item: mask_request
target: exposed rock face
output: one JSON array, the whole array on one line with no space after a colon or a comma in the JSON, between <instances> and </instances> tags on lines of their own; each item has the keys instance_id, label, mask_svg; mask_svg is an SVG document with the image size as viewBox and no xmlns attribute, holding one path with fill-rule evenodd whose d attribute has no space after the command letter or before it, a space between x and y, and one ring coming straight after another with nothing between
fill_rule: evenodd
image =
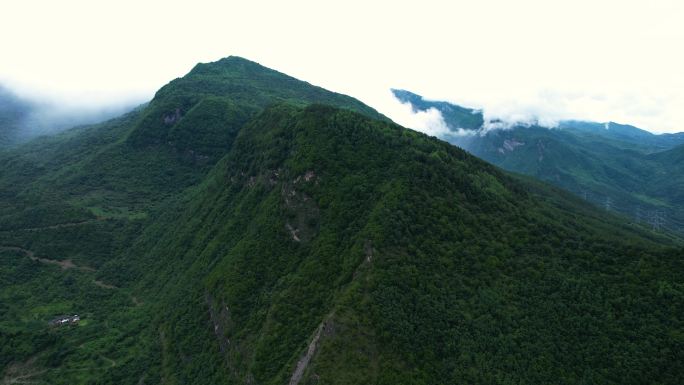
<instances>
[{"instance_id":1,"label":"exposed rock face","mask_svg":"<svg viewBox=\"0 0 684 385\"><path fill-rule=\"evenodd\" d=\"M229 310L227 305L222 300L219 305L210 294L206 294L206 300L208 305L210 318L214 332L219 343L220 349L222 353L227 353L230 344L230 340L226 336L229 326L230 328L231 319Z\"/></svg>"},{"instance_id":2,"label":"exposed rock face","mask_svg":"<svg viewBox=\"0 0 684 385\"><path fill-rule=\"evenodd\" d=\"M328 336L332 335L334 331L334 325L330 317L327 317L318 327L310 343L305 354L300 359L297 364L288 385L297 385L301 380L308 366L318 347L321 335Z\"/></svg>"},{"instance_id":3,"label":"exposed rock face","mask_svg":"<svg viewBox=\"0 0 684 385\"><path fill-rule=\"evenodd\" d=\"M543 142L540 139L537 144L538 156L538 162L539 162L543 161L544 157L544 153L546 149Z\"/></svg>"},{"instance_id":4,"label":"exposed rock face","mask_svg":"<svg viewBox=\"0 0 684 385\"><path fill-rule=\"evenodd\" d=\"M288 214L288 218L285 225L286 229L291 235L292 239L297 242L307 242L317 235L318 231L319 208L315 201L307 194L296 188L306 183L317 183L317 177L314 171L307 171L305 174L298 176L291 182L284 183L281 191Z\"/></svg>"},{"instance_id":5,"label":"exposed rock face","mask_svg":"<svg viewBox=\"0 0 684 385\"><path fill-rule=\"evenodd\" d=\"M165 125L171 125L175 123L179 120L180 120L181 116L180 108L176 108L174 112L169 114L164 115L163 120Z\"/></svg>"},{"instance_id":6,"label":"exposed rock face","mask_svg":"<svg viewBox=\"0 0 684 385\"><path fill-rule=\"evenodd\" d=\"M369 263L372 261L373 255L373 250L372 241L370 240L366 240L364 244L364 253L366 257L365 261Z\"/></svg>"},{"instance_id":7,"label":"exposed rock face","mask_svg":"<svg viewBox=\"0 0 684 385\"><path fill-rule=\"evenodd\" d=\"M525 143L521 141L519 141L515 139L506 139L498 150L499 153L503 154L507 152L511 152L515 150L518 147L525 145Z\"/></svg>"}]
</instances>

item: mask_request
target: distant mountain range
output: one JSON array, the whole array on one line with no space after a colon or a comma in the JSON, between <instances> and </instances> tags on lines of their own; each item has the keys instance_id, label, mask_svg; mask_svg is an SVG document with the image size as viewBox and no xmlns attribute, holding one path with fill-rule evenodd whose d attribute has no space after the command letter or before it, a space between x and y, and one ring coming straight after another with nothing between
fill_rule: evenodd
<instances>
[{"instance_id":1,"label":"distant mountain range","mask_svg":"<svg viewBox=\"0 0 684 385\"><path fill-rule=\"evenodd\" d=\"M20 130L24 122L28 117L31 111L31 104L19 98L6 88L0 86L0 146L4 146L18 141Z\"/></svg>"},{"instance_id":2,"label":"distant mountain range","mask_svg":"<svg viewBox=\"0 0 684 385\"><path fill-rule=\"evenodd\" d=\"M409 103L415 111L424 111L433 108L439 111L451 132L443 135L444 139L491 163L510 171L526 174L561 187L609 211L617 211L627 216L632 221L644 224L655 230L667 229L684 234L684 162L684 133L656 135L636 127L612 122L600 123L581 121L562 121L558 126L553 128L536 125L515 125L509 128L486 130L482 112L441 101L432 101L405 90L393 90L395 97L403 103Z\"/></svg>"},{"instance_id":3,"label":"distant mountain range","mask_svg":"<svg viewBox=\"0 0 684 385\"><path fill-rule=\"evenodd\" d=\"M122 113L132 109L135 105L129 104L95 107L91 107L60 105L55 102L41 101L19 96L9 88L0 85L0 148L25 142L38 136L58 133L65 129L84 124L91 124L121 115Z\"/></svg>"}]
</instances>

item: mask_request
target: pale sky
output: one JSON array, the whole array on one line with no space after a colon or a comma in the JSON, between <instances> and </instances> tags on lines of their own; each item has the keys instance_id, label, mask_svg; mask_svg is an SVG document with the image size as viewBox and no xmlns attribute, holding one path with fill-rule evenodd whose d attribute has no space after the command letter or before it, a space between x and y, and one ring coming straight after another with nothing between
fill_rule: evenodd
<instances>
[{"instance_id":1,"label":"pale sky","mask_svg":"<svg viewBox=\"0 0 684 385\"><path fill-rule=\"evenodd\" d=\"M408 89L432 99L441 99L484 110L487 115L517 121L535 118L550 122L569 118L628 123L656 132L684 131L684 0L618 1L608 0L428 1L214 1L202 0L186 1L76 1L0 0L0 81L26 94L47 95L69 104L107 104L149 99L165 83L188 72L198 62L213 61L236 54L331 90L355 96L401 123L410 126L420 125L405 107L391 100L389 87Z\"/></svg>"}]
</instances>

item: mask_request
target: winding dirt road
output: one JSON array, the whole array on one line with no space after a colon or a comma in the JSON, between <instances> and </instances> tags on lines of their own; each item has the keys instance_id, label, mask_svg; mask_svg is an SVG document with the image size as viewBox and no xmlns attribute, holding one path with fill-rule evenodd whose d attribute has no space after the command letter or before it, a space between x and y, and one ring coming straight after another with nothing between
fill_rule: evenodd
<instances>
[{"instance_id":1,"label":"winding dirt road","mask_svg":"<svg viewBox=\"0 0 684 385\"><path fill-rule=\"evenodd\" d=\"M33 251L19 247L13 246L0 246L0 251L15 251L20 252L24 254L32 260L47 264L57 265L63 270L70 269L74 269L86 272L93 272L97 271L93 268L84 266L79 266L73 263L71 259L62 260L58 260L42 258L36 257Z\"/></svg>"}]
</instances>

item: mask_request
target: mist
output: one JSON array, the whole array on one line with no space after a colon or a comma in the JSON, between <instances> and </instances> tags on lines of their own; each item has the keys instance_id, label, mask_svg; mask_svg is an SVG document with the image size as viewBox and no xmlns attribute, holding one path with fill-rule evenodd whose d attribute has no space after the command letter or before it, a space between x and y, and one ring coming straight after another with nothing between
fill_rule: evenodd
<instances>
[{"instance_id":1,"label":"mist","mask_svg":"<svg viewBox=\"0 0 684 385\"><path fill-rule=\"evenodd\" d=\"M504 97L490 98L485 102L462 102L447 98L431 98L416 94L426 103L446 103L472 110L482 114L483 124L476 129L472 127L465 128L456 126L453 121L443 116L441 111L433 106L427 109L417 108L409 101L405 101L393 95L391 102L382 103L381 112L402 125L439 138L484 135L493 130L505 130L521 127L537 126L551 129L558 128L563 122L572 121L601 122L616 122L623 124L632 125L644 130L658 133L620 113L619 109L615 107L614 114L597 107L600 112L591 115L592 108L605 103L629 105L629 100L607 100L607 98L578 93L571 95L559 92L544 92L537 95L515 100Z\"/></svg>"},{"instance_id":2,"label":"mist","mask_svg":"<svg viewBox=\"0 0 684 385\"><path fill-rule=\"evenodd\" d=\"M53 95L35 90L27 90L17 89L4 85L0 85L0 130L10 143L24 142L39 136L55 134L70 128L78 126L98 123L111 119L131 110L146 100L141 98L132 96L111 100L90 100L71 97Z\"/></svg>"},{"instance_id":3,"label":"mist","mask_svg":"<svg viewBox=\"0 0 684 385\"><path fill-rule=\"evenodd\" d=\"M66 106L53 103L43 103L34 105L34 109L27 115L21 125L21 133L28 138L40 135L53 134L72 127L102 122L118 116L130 110L141 103L133 102L129 102L113 103L112 105L90 106L76 106L72 105Z\"/></svg>"}]
</instances>

